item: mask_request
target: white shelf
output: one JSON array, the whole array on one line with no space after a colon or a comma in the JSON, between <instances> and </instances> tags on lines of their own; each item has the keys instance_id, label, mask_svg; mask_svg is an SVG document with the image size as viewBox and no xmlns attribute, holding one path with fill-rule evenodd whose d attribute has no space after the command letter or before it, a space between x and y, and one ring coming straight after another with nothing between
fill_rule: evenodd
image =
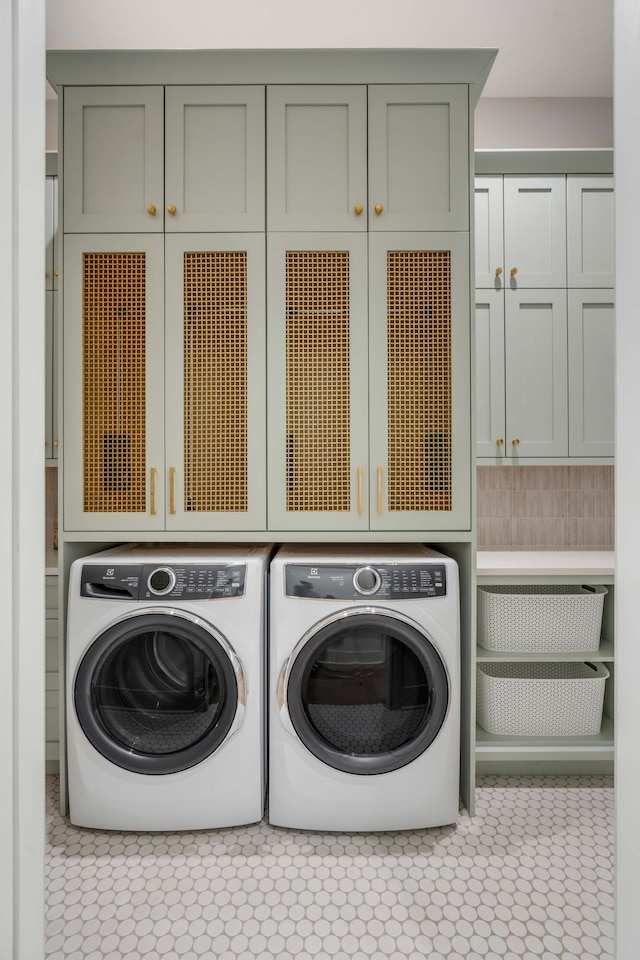
<instances>
[{"instance_id":1,"label":"white shelf","mask_svg":"<svg viewBox=\"0 0 640 960\"><path fill-rule=\"evenodd\" d=\"M603 638L597 651L547 652L543 653L490 651L479 645L476 648L476 660L484 662L607 662L614 662L614 644Z\"/></svg>"},{"instance_id":2,"label":"white shelf","mask_svg":"<svg viewBox=\"0 0 640 960\"><path fill-rule=\"evenodd\" d=\"M476 760L481 761L508 761L591 760L613 760L614 742L613 720L604 715L600 734L593 736L551 737L531 737L501 736L490 734L476 724Z\"/></svg>"}]
</instances>

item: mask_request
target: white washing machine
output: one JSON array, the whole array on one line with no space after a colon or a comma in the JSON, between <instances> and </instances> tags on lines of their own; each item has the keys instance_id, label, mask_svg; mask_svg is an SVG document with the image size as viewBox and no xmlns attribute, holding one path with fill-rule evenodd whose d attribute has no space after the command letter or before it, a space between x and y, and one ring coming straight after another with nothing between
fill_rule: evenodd
<instances>
[{"instance_id":1,"label":"white washing machine","mask_svg":"<svg viewBox=\"0 0 640 960\"><path fill-rule=\"evenodd\" d=\"M127 545L77 560L72 566L69 584L67 632L67 739L70 818L73 824L94 828L143 831L208 829L255 822L263 817L265 792L265 615L269 546L169 545L150 547Z\"/></svg>"},{"instance_id":2,"label":"white washing machine","mask_svg":"<svg viewBox=\"0 0 640 960\"><path fill-rule=\"evenodd\" d=\"M284 545L271 562L270 635L269 822L285 827L329 831L392 831L448 824L457 821L459 801L460 714L459 591L456 561L419 545L337 546L317 545L302 547Z\"/></svg>"}]
</instances>

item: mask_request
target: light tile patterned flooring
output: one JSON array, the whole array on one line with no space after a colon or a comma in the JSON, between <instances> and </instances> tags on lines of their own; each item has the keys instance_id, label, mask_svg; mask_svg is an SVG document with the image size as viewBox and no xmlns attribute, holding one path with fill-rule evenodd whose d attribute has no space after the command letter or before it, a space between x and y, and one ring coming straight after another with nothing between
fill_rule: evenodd
<instances>
[{"instance_id":1,"label":"light tile patterned flooring","mask_svg":"<svg viewBox=\"0 0 640 960\"><path fill-rule=\"evenodd\" d=\"M47 960L320 960L607 960L613 957L613 793L611 777L483 777L477 791L477 814L471 819L463 809L456 827L387 834L330 835L273 828L266 823L219 831L167 834L124 834L75 828L57 812L58 778L47 778Z\"/></svg>"}]
</instances>

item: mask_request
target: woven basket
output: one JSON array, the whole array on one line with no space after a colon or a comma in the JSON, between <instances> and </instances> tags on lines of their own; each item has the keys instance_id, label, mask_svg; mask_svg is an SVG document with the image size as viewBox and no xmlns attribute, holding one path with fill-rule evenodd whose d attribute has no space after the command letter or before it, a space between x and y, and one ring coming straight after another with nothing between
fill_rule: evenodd
<instances>
[{"instance_id":1,"label":"woven basket","mask_svg":"<svg viewBox=\"0 0 640 960\"><path fill-rule=\"evenodd\" d=\"M610 673L602 663L578 663L556 662L530 663L478 663L477 672L477 720L481 727L491 734L515 736L585 736L598 734L601 728L605 682Z\"/></svg>"},{"instance_id":2,"label":"woven basket","mask_svg":"<svg viewBox=\"0 0 640 960\"><path fill-rule=\"evenodd\" d=\"M491 651L549 653L578 651L593 652L599 648L604 599L608 591L604 586L537 585L533 586L495 586L478 588L478 644Z\"/></svg>"}]
</instances>

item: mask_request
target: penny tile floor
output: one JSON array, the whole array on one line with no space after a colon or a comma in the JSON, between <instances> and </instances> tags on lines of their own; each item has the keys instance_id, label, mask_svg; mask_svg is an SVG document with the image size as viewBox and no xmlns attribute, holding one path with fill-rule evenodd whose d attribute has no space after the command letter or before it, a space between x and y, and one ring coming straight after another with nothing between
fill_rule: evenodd
<instances>
[{"instance_id":1,"label":"penny tile floor","mask_svg":"<svg viewBox=\"0 0 640 960\"><path fill-rule=\"evenodd\" d=\"M141 834L94 831L74 827L57 812L58 777L47 777L46 957L53 960L321 960L613 960L613 791L610 777L489 777L479 780L476 815L471 819L463 809L456 826L391 834L326 834L274 828L264 821L251 826L195 833Z\"/></svg>"}]
</instances>

